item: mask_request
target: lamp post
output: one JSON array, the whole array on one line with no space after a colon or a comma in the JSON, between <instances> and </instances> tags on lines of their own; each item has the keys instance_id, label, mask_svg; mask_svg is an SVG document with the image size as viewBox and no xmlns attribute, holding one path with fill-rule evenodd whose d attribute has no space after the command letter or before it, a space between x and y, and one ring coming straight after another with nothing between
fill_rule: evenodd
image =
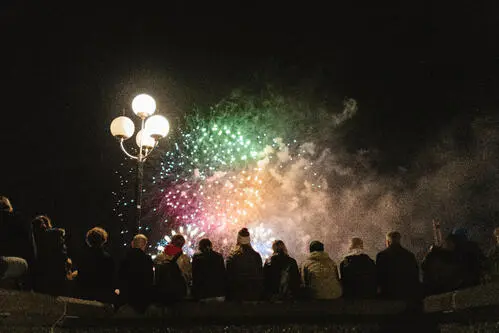
<instances>
[{"instance_id":1,"label":"lamp post","mask_svg":"<svg viewBox=\"0 0 499 333\"><path fill-rule=\"evenodd\" d=\"M169 123L167 119L160 115L153 115L156 109L156 102L150 95L142 94L135 97L132 103L132 110L141 120L141 128L138 132L135 140L139 150L137 155L133 155L126 150L123 142L133 136L135 129L134 122L129 118L125 116L119 116L112 121L110 127L111 134L119 140L121 149L128 157L137 161L137 175L135 197L136 208L135 213L135 234L141 231L141 220L143 172L143 166L146 159L158 145L160 139L166 136L169 131Z\"/></svg>"}]
</instances>

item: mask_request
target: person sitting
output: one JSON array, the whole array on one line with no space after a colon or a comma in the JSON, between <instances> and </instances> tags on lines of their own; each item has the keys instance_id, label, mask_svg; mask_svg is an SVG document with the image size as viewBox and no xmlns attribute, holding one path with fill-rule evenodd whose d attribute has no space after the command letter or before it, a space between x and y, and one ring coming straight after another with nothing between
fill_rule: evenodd
<instances>
[{"instance_id":1,"label":"person sitting","mask_svg":"<svg viewBox=\"0 0 499 333\"><path fill-rule=\"evenodd\" d=\"M362 239L358 238L352 238L350 242L349 253L340 264L341 281L343 289L343 298L364 299L375 298L377 293L376 276L376 266L373 260L368 255L364 253Z\"/></svg>"},{"instance_id":2,"label":"person sitting","mask_svg":"<svg viewBox=\"0 0 499 333\"><path fill-rule=\"evenodd\" d=\"M136 234L131 243L131 248L128 250L124 259L121 263L118 272L119 297L122 303L126 303L139 312L144 312L151 301L154 276L153 275L153 262L150 256L145 253L148 241L147 237L142 234Z\"/></svg>"},{"instance_id":3,"label":"person sitting","mask_svg":"<svg viewBox=\"0 0 499 333\"><path fill-rule=\"evenodd\" d=\"M190 292L189 288L189 284L192 278L192 268L190 258L184 254L182 249L185 244L185 239L182 235L178 234L173 236L170 243L166 245L162 254L158 255L155 259L156 283L158 302L166 304L170 302L178 301L188 296Z\"/></svg>"},{"instance_id":4,"label":"person sitting","mask_svg":"<svg viewBox=\"0 0 499 333\"><path fill-rule=\"evenodd\" d=\"M425 295L430 295L448 292L458 289L462 285L463 279L460 268L459 260L456 251L456 237L451 234L445 240L441 246L432 246L424 258L421 265L423 280L423 289Z\"/></svg>"},{"instance_id":5,"label":"person sitting","mask_svg":"<svg viewBox=\"0 0 499 333\"><path fill-rule=\"evenodd\" d=\"M419 274L418 264L413 253L402 247L401 242L401 233L394 231L387 234L386 239L386 249L378 253L376 258L377 280L380 297L387 299L400 300L414 300L418 299L420 295Z\"/></svg>"},{"instance_id":6,"label":"person sitting","mask_svg":"<svg viewBox=\"0 0 499 333\"><path fill-rule=\"evenodd\" d=\"M310 254L309 256L302 265L301 272L302 281L305 291L305 297L313 299L336 299L342 296L342 288L339 279L337 266L333 260L329 257L328 253L324 252L324 245L318 241L312 241L309 246Z\"/></svg>"},{"instance_id":7,"label":"person sitting","mask_svg":"<svg viewBox=\"0 0 499 333\"><path fill-rule=\"evenodd\" d=\"M199 240L198 249L200 250L192 257L192 294L195 299L206 300L217 299L222 301L225 296L226 292L226 274L223 256L219 253L213 250L211 241L206 238Z\"/></svg>"},{"instance_id":8,"label":"person sitting","mask_svg":"<svg viewBox=\"0 0 499 333\"><path fill-rule=\"evenodd\" d=\"M300 276L298 266L296 260L290 257L284 242L281 240L275 240L272 245L273 255L266 260L263 268L264 276L264 291L266 299L275 300L282 300L296 298L299 296L300 286Z\"/></svg>"},{"instance_id":9,"label":"person sitting","mask_svg":"<svg viewBox=\"0 0 499 333\"><path fill-rule=\"evenodd\" d=\"M467 230L463 228L456 228L452 231L455 241L455 252L458 258L458 262L460 266L463 279L460 288L466 288L478 285L480 284L484 276L486 263L486 258L478 244L470 239Z\"/></svg>"},{"instance_id":10,"label":"person sitting","mask_svg":"<svg viewBox=\"0 0 499 333\"><path fill-rule=\"evenodd\" d=\"M228 284L227 299L234 301L255 301L261 299L263 292L263 271L261 255L252 248L250 234L247 228L242 228L238 233L236 246L231 252L226 261Z\"/></svg>"},{"instance_id":11,"label":"person sitting","mask_svg":"<svg viewBox=\"0 0 499 333\"><path fill-rule=\"evenodd\" d=\"M94 227L87 232L86 237L86 243L88 246L83 252L78 263L77 291L79 296L85 299L96 300L104 302L114 303L114 282L115 264L113 259L107 251L105 251L104 246L107 242L108 238L108 233L102 228L98 227Z\"/></svg>"},{"instance_id":12,"label":"person sitting","mask_svg":"<svg viewBox=\"0 0 499 333\"><path fill-rule=\"evenodd\" d=\"M34 280L34 291L54 295L64 295L68 292L66 291L67 283L68 275L73 273L69 269L70 260L67 255L67 250L65 242L65 229L53 228L50 218L44 215L39 215L32 222L36 246L37 256L33 270Z\"/></svg>"},{"instance_id":13,"label":"person sitting","mask_svg":"<svg viewBox=\"0 0 499 333\"><path fill-rule=\"evenodd\" d=\"M0 279L5 280L14 281L11 287L30 289L31 285L30 281L26 278L28 271L33 264L36 256L35 247L31 226L19 213L15 212L9 199L4 196L0 196Z\"/></svg>"}]
</instances>

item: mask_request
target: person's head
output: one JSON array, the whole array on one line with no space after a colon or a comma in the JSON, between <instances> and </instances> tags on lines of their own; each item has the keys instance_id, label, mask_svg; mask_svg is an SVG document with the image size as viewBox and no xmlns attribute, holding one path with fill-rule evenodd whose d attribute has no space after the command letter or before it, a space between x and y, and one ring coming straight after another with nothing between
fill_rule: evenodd
<instances>
[{"instance_id":1,"label":"person's head","mask_svg":"<svg viewBox=\"0 0 499 333\"><path fill-rule=\"evenodd\" d=\"M499 227L498 227L494 229L494 236L495 236L498 243L499 243Z\"/></svg>"},{"instance_id":2,"label":"person's head","mask_svg":"<svg viewBox=\"0 0 499 333\"><path fill-rule=\"evenodd\" d=\"M11 213L13 212L13 207L10 201L7 197L3 196L0 196L0 211Z\"/></svg>"},{"instance_id":3,"label":"person's head","mask_svg":"<svg viewBox=\"0 0 499 333\"><path fill-rule=\"evenodd\" d=\"M324 250L324 244L319 241L315 240L310 243L309 248L310 253L315 252L323 252Z\"/></svg>"},{"instance_id":4,"label":"person's head","mask_svg":"<svg viewBox=\"0 0 499 333\"><path fill-rule=\"evenodd\" d=\"M361 238L355 237L350 240L349 250L363 250L363 241Z\"/></svg>"},{"instance_id":5,"label":"person's head","mask_svg":"<svg viewBox=\"0 0 499 333\"><path fill-rule=\"evenodd\" d=\"M239 230L237 237L237 245L249 245L251 244L251 240L249 230L246 228L241 228L243 229Z\"/></svg>"},{"instance_id":6,"label":"person's head","mask_svg":"<svg viewBox=\"0 0 499 333\"><path fill-rule=\"evenodd\" d=\"M203 252L208 252L212 250L212 243L208 238L204 238L199 241L198 246L199 251L205 253Z\"/></svg>"},{"instance_id":7,"label":"person's head","mask_svg":"<svg viewBox=\"0 0 499 333\"><path fill-rule=\"evenodd\" d=\"M272 249L274 254L281 254L288 255L288 252L284 242L281 240L275 240L272 245Z\"/></svg>"},{"instance_id":8,"label":"person's head","mask_svg":"<svg viewBox=\"0 0 499 333\"><path fill-rule=\"evenodd\" d=\"M462 228L458 227L452 230L452 234L455 235L460 242L465 242L469 240L469 236L468 231L466 228Z\"/></svg>"},{"instance_id":9,"label":"person's head","mask_svg":"<svg viewBox=\"0 0 499 333\"><path fill-rule=\"evenodd\" d=\"M144 235L142 234L138 234L133 237L133 238L131 246L135 249L139 249L143 251L145 251L148 242L148 238Z\"/></svg>"},{"instance_id":10,"label":"person's head","mask_svg":"<svg viewBox=\"0 0 499 333\"><path fill-rule=\"evenodd\" d=\"M46 230L52 228L52 224L51 220L48 216L44 215L38 215L40 216L36 216L33 220L32 223L34 230Z\"/></svg>"},{"instance_id":11,"label":"person's head","mask_svg":"<svg viewBox=\"0 0 499 333\"><path fill-rule=\"evenodd\" d=\"M401 234L397 231L391 231L393 232L389 232L386 236L386 246L388 247L392 245L400 245L401 243Z\"/></svg>"},{"instance_id":12,"label":"person's head","mask_svg":"<svg viewBox=\"0 0 499 333\"><path fill-rule=\"evenodd\" d=\"M171 244L176 247L181 248L185 245L185 240L184 236L180 234L175 234L177 235L172 236L171 240Z\"/></svg>"},{"instance_id":13,"label":"person's head","mask_svg":"<svg viewBox=\"0 0 499 333\"><path fill-rule=\"evenodd\" d=\"M89 247L94 248L101 248L107 242L108 238L108 233L102 228L98 227L94 227L87 232L86 237L86 242Z\"/></svg>"}]
</instances>

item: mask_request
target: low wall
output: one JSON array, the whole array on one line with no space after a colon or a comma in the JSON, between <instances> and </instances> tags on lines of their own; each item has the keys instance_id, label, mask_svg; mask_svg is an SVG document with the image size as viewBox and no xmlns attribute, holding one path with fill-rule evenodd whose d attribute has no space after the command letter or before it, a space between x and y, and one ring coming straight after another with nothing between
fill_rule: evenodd
<instances>
[{"instance_id":1,"label":"low wall","mask_svg":"<svg viewBox=\"0 0 499 333\"><path fill-rule=\"evenodd\" d=\"M57 328L57 332L235 332L315 332L319 331L342 332L477 332L499 332L499 284L490 284L484 286L428 297L423 302L424 314L408 314L404 302L389 302L376 300L362 301L352 301L346 300L279 303L232 303L228 302L210 303L185 302L169 308L150 307L144 315L139 315L126 306L115 312L112 306L98 302L62 297L54 297L28 292L0 290L0 332L49 332L51 328Z\"/></svg>"}]
</instances>

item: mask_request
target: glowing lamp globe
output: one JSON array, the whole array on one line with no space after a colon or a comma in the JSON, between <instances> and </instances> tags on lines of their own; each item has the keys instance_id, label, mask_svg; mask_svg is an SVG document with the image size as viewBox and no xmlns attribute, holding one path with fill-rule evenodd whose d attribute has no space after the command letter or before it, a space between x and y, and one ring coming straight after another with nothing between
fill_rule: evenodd
<instances>
[{"instance_id":1,"label":"glowing lamp globe","mask_svg":"<svg viewBox=\"0 0 499 333\"><path fill-rule=\"evenodd\" d=\"M148 149L152 149L155 145L156 141L153 137L152 138L148 131L144 130L141 130L137 133L136 138L136 144L140 147L142 144L142 148Z\"/></svg>"},{"instance_id":2,"label":"glowing lamp globe","mask_svg":"<svg viewBox=\"0 0 499 333\"><path fill-rule=\"evenodd\" d=\"M140 94L133 99L132 103L132 107L133 111L135 114L143 119L146 118L154 113L156 109L156 103L154 99L150 96L146 94Z\"/></svg>"},{"instance_id":3,"label":"glowing lamp globe","mask_svg":"<svg viewBox=\"0 0 499 333\"><path fill-rule=\"evenodd\" d=\"M150 135L152 137L156 140L158 140L164 137L168 134L169 130L169 124L168 120L164 117L160 115L154 115L147 119L145 123L145 127Z\"/></svg>"},{"instance_id":4,"label":"glowing lamp globe","mask_svg":"<svg viewBox=\"0 0 499 333\"><path fill-rule=\"evenodd\" d=\"M123 116L121 116L116 118L111 122L110 129L112 135L120 139L124 139L125 140L129 138L133 135L135 130L135 126L133 122L130 118Z\"/></svg>"}]
</instances>

